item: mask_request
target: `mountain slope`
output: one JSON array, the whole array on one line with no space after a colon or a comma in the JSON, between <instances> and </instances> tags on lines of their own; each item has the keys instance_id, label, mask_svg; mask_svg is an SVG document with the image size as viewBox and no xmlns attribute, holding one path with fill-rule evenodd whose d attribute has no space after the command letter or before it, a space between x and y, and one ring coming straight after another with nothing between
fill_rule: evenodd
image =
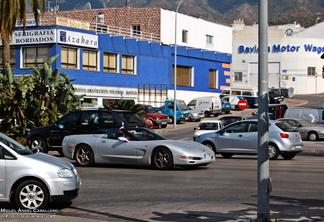
<instances>
[{"instance_id":1,"label":"mountain slope","mask_svg":"<svg viewBox=\"0 0 324 222\"><path fill-rule=\"evenodd\" d=\"M179 12L189 15L208 19L223 23L230 24L236 19L244 18L245 24L250 25L258 21L258 0L184 0L179 8ZM301 21L295 21L301 24L307 26L313 22L313 17L316 17L315 14L320 17L322 16L324 7L324 0L268 0L269 16L269 21L273 21L273 24L278 24L278 22L282 22L286 23L291 20L290 18L296 11L299 12L300 8L304 8L308 13L299 13L299 17L295 17ZM108 7L112 8L127 7L139 8L144 7L160 7L168 10L175 11L180 1L181 0L99 0L59 0L59 11L66 11L76 9L83 9L87 2L90 2L92 9L97 8L103 8ZM282 16L287 13L291 16ZM55 3L51 3L51 7L53 7ZM288 19L287 22L284 19Z\"/></svg>"}]
</instances>

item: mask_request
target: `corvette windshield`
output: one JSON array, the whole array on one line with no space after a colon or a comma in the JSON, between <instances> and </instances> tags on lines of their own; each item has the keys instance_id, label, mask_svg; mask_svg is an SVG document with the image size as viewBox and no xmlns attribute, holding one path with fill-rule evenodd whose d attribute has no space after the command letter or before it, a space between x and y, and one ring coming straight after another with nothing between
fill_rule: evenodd
<instances>
[{"instance_id":1,"label":"corvette windshield","mask_svg":"<svg viewBox=\"0 0 324 222\"><path fill-rule=\"evenodd\" d=\"M166 140L165 138L155 133L154 132L144 128L138 128L136 129L122 129L124 130L126 135L129 134L130 138L135 138L135 139L140 141L153 140Z\"/></svg>"}]
</instances>

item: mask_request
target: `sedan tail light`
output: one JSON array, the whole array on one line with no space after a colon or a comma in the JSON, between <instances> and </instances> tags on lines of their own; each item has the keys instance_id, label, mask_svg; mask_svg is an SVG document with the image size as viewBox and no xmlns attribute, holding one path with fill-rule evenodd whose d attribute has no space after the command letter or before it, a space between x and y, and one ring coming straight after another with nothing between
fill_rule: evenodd
<instances>
[{"instance_id":1,"label":"sedan tail light","mask_svg":"<svg viewBox=\"0 0 324 222\"><path fill-rule=\"evenodd\" d=\"M283 138L289 138L289 134L284 133L280 133L280 137Z\"/></svg>"}]
</instances>

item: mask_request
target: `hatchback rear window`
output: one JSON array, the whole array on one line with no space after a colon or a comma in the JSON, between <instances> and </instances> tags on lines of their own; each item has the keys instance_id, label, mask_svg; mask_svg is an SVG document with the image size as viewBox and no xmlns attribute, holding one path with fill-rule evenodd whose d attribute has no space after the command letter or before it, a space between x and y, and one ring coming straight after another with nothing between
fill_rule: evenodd
<instances>
[{"instance_id":1,"label":"hatchback rear window","mask_svg":"<svg viewBox=\"0 0 324 222\"><path fill-rule=\"evenodd\" d=\"M275 123L275 125L283 131L286 132L297 132L296 130L287 124L285 123L279 122L281 123Z\"/></svg>"},{"instance_id":2,"label":"hatchback rear window","mask_svg":"<svg viewBox=\"0 0 324 222\"><path fill-rule=\"evenodd\" d=\"M133 113L126 113L118 112L118 114L122 120L126 123L143 123L143 121L140 117Z\"/></svg>"}]
</instances>

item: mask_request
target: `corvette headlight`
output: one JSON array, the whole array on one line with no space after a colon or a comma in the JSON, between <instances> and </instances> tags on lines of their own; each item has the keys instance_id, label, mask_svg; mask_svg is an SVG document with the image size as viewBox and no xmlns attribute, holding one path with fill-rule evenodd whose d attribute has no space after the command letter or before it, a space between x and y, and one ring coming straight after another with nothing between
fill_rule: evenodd
<instances>
[{"instance_id":1,"label":"corvette headlight","mask_svg":"<svg viewBox=\"0 0 324 222\"><path fill-rule=\"evenodd\" d=\"M58 176L62 178L66 178L73 177L73 173L70 169L66 169L67 168L63 169L59 169L57 172Z\"/></svg>"}]
</instances>

